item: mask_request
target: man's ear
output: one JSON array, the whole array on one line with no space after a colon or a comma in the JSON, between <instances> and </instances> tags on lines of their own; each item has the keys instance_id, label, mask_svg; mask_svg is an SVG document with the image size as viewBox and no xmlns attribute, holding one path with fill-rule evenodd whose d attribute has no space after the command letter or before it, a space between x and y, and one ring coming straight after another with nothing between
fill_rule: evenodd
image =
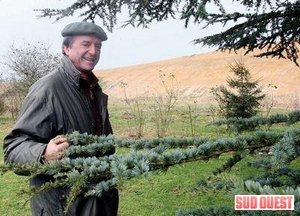
<instances>
[{"instance_id":1,"label":"man's ear","mask_svg":"<svg viewBox=\"0 0 300 216\"><path fill-rule=\"evenodd\" d=\"M65 46L63 46L63 48L64 54L68 56L69 51L69 47Z\"/></svg>"}]
</instances>

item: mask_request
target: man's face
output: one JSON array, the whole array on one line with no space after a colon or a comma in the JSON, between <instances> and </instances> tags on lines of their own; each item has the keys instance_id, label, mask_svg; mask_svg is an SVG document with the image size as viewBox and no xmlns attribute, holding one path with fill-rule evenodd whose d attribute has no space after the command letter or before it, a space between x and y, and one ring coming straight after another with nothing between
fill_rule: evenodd
<instances>
[{"instance_id":1,"label":"man's face","mask_svg":"<svg viewBox=\"0 0 300 216\"><path fill-rule=\"evenodd\" d=\"M100 56L102 43L100 39L97 37L93 35L82 35L78 36L74 36L73 41L70 45L69 47L64 46L64 51L76 68L81 72L86 73L92 71L97 63L98 63Z\"/></svg>"}]
</instances>

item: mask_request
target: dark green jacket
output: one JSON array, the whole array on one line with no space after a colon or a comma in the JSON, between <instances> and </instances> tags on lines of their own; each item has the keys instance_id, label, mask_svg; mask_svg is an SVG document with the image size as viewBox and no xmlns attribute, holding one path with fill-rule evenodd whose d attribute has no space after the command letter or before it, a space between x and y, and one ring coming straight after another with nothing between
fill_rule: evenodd
<instances>
[{"instance_id":1,"label":"dark green jacket","mask_svg":"<svg viewBox=\"0 0 300 216\"><path fill-rule=\"evenodd\" d=\"M89 102L79 87L80 72L76 69L67 57L63 57L62 66L56 71L47 75L34 84L30 89L28 94L24 101L20 115L13 129L4 140L4 146L5 162L24 163L41 161L40 160L47 143L53 138L58 135L69 133L74 131L85 132L90 134L94 134L94 129L95 123L89 106ZM108 116L107 107L107 95L101 92L101 88L97 84L98 92L98 97L97 97L103 124L103 134L110 134L112 131Z\"/></svg>"},{"instance_id":2,"label":"dark green jacket","mask_svg":"<svg viewBox=\"0 0 300 216\"><path fill-rule=\"evenodd\" d=\"M86 132L90 134L95 134L95 124L93 115L90 109L88 100L79 87L80 72L74 66L68 58L64 56L60 67L55 71L42 78L31 87L24 101L20 115L14 127L4 139L4 159L6 163L22 163L39 162L47 144L54 136L70 133L74 131L78 131L82 133ZM63 190L54 190L39 195L32 199L32 210L34 215L62 215L62 207L67 191ZM99 107L102 121L102 134L107 135L113 132L112 131L107 109L107 102L108 96L103 93L99 85L96 85L96 95L98 107ZM113 208L117 208L117 191L107 194L108 201L101 201L105 204L114 198ZM69 215L85 215L77 212L84 207L81 201L77 200L71 214ZM30 181L32 185L39 185L49 180L46 176L41 176ZM115 212L117 209L109 209L105 212ZM114 215L114 213L103 214L101 215ZM87 209L95 208L93 205ZM91 202L99 202L92 199ZM84 202L88 202L85 198Z\"/></svg>"}]
</instances>

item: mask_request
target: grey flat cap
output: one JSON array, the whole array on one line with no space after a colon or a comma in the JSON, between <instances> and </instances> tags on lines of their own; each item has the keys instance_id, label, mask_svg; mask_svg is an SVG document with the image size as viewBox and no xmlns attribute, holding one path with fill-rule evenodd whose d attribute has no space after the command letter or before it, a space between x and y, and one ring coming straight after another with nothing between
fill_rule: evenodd
<instances>
[{"instance_id":1,"label":"grey flat cap","mask_svg":"<svg viewBox=\"0 0 300 216\"><path fill-rule=\"evenodd\" d=\"M87 22L76 22L68 24L62 31L61 34L63 37L67 36L86 35L95 35L101 39L101 41L103 41L107 40L107 36L103 29L99 26L93 23Z\"/></svg>"}]
</instances>

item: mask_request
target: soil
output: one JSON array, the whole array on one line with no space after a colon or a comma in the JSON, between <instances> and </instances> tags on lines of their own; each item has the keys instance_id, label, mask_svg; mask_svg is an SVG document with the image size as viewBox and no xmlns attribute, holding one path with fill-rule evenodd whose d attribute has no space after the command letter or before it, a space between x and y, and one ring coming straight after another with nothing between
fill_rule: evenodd
<instances>
[{"instance_id":1,"label":"soil","mask_svg":"<svg viewBox=\"0 0 300 216\"><path fill-rule=\"evenodd\" d=\"M274 105L282 107L300 108L300 67L296 66L293 62L286 59L270 58L262 58L254 57L253 54L244 55L243 50L237 53L221 52L215 52L188 56L140 65L104 70L95 71L96 76L101 77L104 82L104 91L111 97L120 99L125 97L130 98L166 94L168 88L176 91L180 91L181 96L198 98L201 103L211 103L215 101L210 91L211 88L221 85L226 85L226 80L234 75L230 71L230 66L237 61L243 62L245 66L251 73L252 80L259 80L259 84L267 95L266 103L274 103Z\"/></svg>"}]
</instances>

